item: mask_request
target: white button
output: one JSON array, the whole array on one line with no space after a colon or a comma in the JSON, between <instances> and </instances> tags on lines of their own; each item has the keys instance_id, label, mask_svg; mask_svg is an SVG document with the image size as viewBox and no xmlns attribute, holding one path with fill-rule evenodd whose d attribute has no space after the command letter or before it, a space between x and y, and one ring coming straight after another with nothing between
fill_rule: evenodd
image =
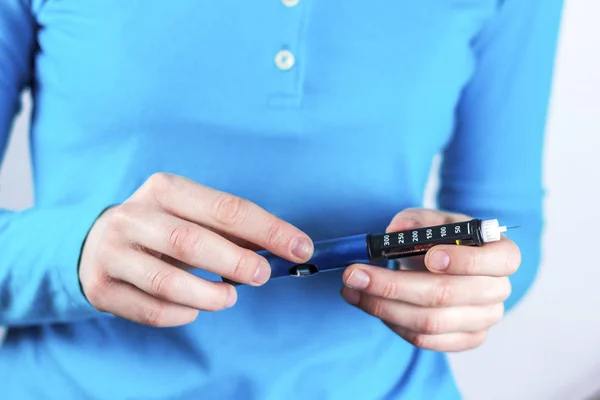
<instances>
[{"instance_id":1,"label":"white button","mask_svg":"<svg viewBox=\"0 0 600 400\"><path fill-rule=\"evenodd\" d=\"M283 4L284 5L288 7L293 7L299 4L299 0L281 0Z\"/></svg>"},{"instance_id":2,"label":"white button","mask_svg":"<svg viewBox=\"0 0 600 400\"><path fill-rule=\"evenodd\" d=\"M295 59L294 55L290 52L286 50L281 50L283 51L278 52L275 58L275 62L277 67L282 70L287 70L291 69L294 65L295 63Z\"/></svg>"}]
</instances>

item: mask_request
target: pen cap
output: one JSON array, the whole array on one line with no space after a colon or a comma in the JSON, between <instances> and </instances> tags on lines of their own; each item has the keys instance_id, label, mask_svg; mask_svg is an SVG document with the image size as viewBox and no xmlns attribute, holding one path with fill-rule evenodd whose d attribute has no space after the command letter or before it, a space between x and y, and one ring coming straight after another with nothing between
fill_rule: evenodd
<instances>
[{"instance_id":1,"label":"pen cap","mask_svg":"<svg viewBox=\"0 0 600 400\"><path fill-rule=\"evenodd\" d=\"M488 220L482 221L481 226L481 231L482 239L484 243L499 241L502 236L501 234L507 230L507 226L500 226L497 219Z\"/></svg>"}]
</instances>

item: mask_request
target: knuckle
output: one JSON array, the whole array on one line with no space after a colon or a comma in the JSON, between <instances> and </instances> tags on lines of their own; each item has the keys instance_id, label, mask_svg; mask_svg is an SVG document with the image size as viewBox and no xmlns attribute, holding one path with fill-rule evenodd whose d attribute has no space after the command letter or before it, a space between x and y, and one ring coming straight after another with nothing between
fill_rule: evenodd
<instances>
[{"instance_id":1,"label":"knuckle","mask_svg":"<svg viewBox=\"0 0 600 400\"><path fill-rule=\"evenodd\" d=\"M113 244L116 240L111 236L113 235L109 235L104 237L109 241L104 241L99 243L96 248L93 255L94 263L95 265L104 266L111 262L112 259L114 259L115 252Z\"/></svg>"},{"instance_id":2,"label":"knuckle","mask_svg":"<svg viewBox=\"0 0 600 400\"><path fill-rule=\"evenodd\" d=\"M454 296L454 287L451 283L444 279L440 279L433 287L432 292L427 305L430 307L442 307L447 306L451 304Z\"/></svg>"},{"instance_id":3,"label":"knuckle","mask_svg":"<svg viewBox=\"0 0 600 400\"><path fill-rule=\"evenodd\" d=\"M159 192L170 186L172 182L172 177L170 174L159 172L151 175L146 182L148 189L153 192Z\"/></svg>"},{"instance_id":4,"label":"knuckle","mask_svg":"<svg viewBox=\"0 0 600 400\"><path fill-rule=\"evenodd\" d=\"M482 256L481 252L476 250L480 250L475 248L476 249L470 249L464 256L465 260L463 261L466 268L467 273L479 274L484 268L483 266L485 261Z\"/></svg>"},{"instance_id":5,"label":"knuckle","mask_svg":"<svg viewBox=\"0 0 600 400\"><path fill-rule=\"evenodd\" d=\"M395 230L399 230L412 229L417 228L421 226L421 224L418 219L418 215L409 211L402 211L394 216L390 225Z\"/></svg>"},{"instance_id":6,"label":"knuckle","mask_svg":"<svg viewBox=\"0 0 600 400\"><path fill-rule=\"evenodd\" d=\"M110 235L121 234L126 227L131 224L134 217L136 211L136 207L132 204L128 203L124 203L117 206L111 210L107 222L107 233Z\"/></svg>"},{"instance_id":7,"label":"knuckle","mask_svg":"<svg viewBox=\"0 0 600 400\"><path fill-rule=\"evenodd\" d=\"M385 283L382 290L382 295L384 298L393 299L397 299L399 296L400 291L398 282L393 280L390 280L386 282Z\"/></svg>"},{"instance_id":8,"label":"knuckle","mask_svg":"<svg viewBox=\"0 0 600 400\"><path fill-rule=\"evenodd\" d=\"M272 247L276 247L281 244L285 236L284 228L282 224L277 222L274 222L269 226L266 240L268 245Z\"/></svg>"},{"instance_id":9,"label":"knuckle","mask_svg":"<svg viewBox=\"0 0 600 400\"><path fill-rule=\"evenodd\" d=\"M472 219L472 217L463 213L447 213L447 223L451 223L459 221L467 221Z\"/></svg>"},{"instance_id":10,"label":"knuckle","mask_svg":"<svg viewBox=\"0 0 600 400\"><path fill-rule=\"evenodd\" d=\"M418 216L420 212L420 209L416 207L407 207L395 215L395 218L404 218L409 217Z\"/></svg>"},{"instance_id":11,"label":"knuckle","mask_svg":"<svg viewBox=\"0 0 600 400\"><path fill-rule=\"evenodd\" d=\"M233 195L222 193L215 199L212 211L213 217L219 224L227 226L236 225L242 223L246 215L246 210L245 201L242 199Z\"/></svg>"},{"instance_id":12,"label":"knuckle","mask_svg":"<svg viewBox=\"0 0 600 400\"><path fill-rule=\"evenodd\" d=\"M97 308L103 306L105 296L104 295L107 288L105 281L106 280L100 276L96 275L85 281L81 283L85 294L89 302Z\"/></svg>"},{"instance_id":13,"label":"knuckle","mask_svg":"<svg viewBox=\"0 0 600 400\"><path fill-rule=\"evenodd\" d=\"M229 296L229 290L225 287L220 287L213 296L211 296L209 301L207 305L207 310L212 311L216 311L226 309Z\"/></svg>"},{"instance_id":14,"label":"knuckle","mask_svg":"<svg viewBox=\"0 0 600 400\"><path fill-rule=\"evenodd\" d=\"M474 349L480 347L485 341L487 337L487 331L480 331L482 332L477 332L471 335L469 342L467 346L467 349Z\"/></svg>"},{"instance_id":15,"label":"knuckle","mask_svg":"<svg viewBox=\"0 0 600 400\"><path fill-rule=\"evenodd\" d=\"M420 208L416 208L408 208L396 215L398 218L407 221L408 225L413 225L408 229L419 227L424 225L423 219L427 216L425 214L425 210Z\"/></svg>"},{"instance_id":16,"label":"knuckle","mask_svg":"<svg viewBox=\"0 0 600 400\"><path fill-rule=\"evenodd\" d=\"M417 324L417 328L419 332L430 335L433 335L442 333L442 317L440 313L436 312L425 312Z\"/></svg>"},{"instance_id":17,"label":"knuckle","mask_svg":"<svg viewBox=\"0 0 600 400\"><path fill-rule=\"evenodd\" d=\"M174 252L175 258L177 258L181 261L185 261L191 259L199 252L202 245L202 238L198 229L191 225L187 224L180 225L177 225L173 227L168 231L167 242L170 249Z\"/></svg>"},{"instance_id":18,"label":"knuckle","mask_svg":"<svg viewBox=\"0 0 600 400\"><path fill-rule=\"evenodd\" d=\"M254 263L255 268L252 268L253 263L251 261L248 252L241 252L236 261L232 274L234 280L240 282L244 282L252 277L253 273L257 267L257 263Z\"/></svg>"},{"instance_id":19,"label":"knuckle","mask_svg":"<svg viewBox=\"0 0 600 400\"><path fill-rule=\"evenodd\" d=\"M168 296L174 289L175 284L174 280L174 276L172 272L167 269L158 269L149 271L146 278L151 294L157 296Z\"/></svg>"},{"instance_id":20,"label":"knuckle","mask_svg":"<svg viewBox=\"0 0 600 400\"><path fill-rule=\"evenodd\" d=\"M385 319L385 301L380 298L368 296L361 296L361 300L365 297L365 308L367 309L368 313L377 318L381 319Z\"/></svg>"},{"instance_id":21,"label":"knuckle","mask_svg":"<svg viewBox=\"0 0 600 400\"><path fill-rule=\"evenodd\" d=\"M429 335L419 333L416 333L410 336L408 340L409 342L410 343L416 347L424 349L430 348L432 339Z\"/></svg>"},{"instance_id":22,"label":"knuckle","mask_svg":"<svg viewBox=\"0 0 600 400\"><path fill-rule=\"evenodd\" d=\"M106 275L98 275L90 281L82 283L83 290L88 301L99 311L106 312L110 309L111 288L115 283Z\"/></svg>"},{"instance_id":23,"label":"knuckle","mask_svg":"<svg viewBox=\"0 0 600 400\"><path fill-rule=\"evenodd\" d=\"M165 308L163 304L158 304L158 305L148 308L143 315L142 322L147 325L155 327L159 327L164 326L165 316Z\"/></svg>"},{"instance_id":24,"label":"knuckle","mask_svg":"<svg viewBox=\"0 0 600 400\"><path fill-rule=\"evenodd\" d=\"M501 321L504 316L504 307L503 303L499 303L489 308L486 317L482 318L482 327L487 328L491 327L497 324Z\"/></svg>"},{"instance_id":25,"label":"knuckle","mask_svg":"<svg viewBox=\"0 0 600 400\"><path fill-rule=\"evenodd\" d=\"M151 197L158 205L163 205L167 202L166 198L171 189L173 185L173 181L174 177L169 174L161 172L157 172L150 176L144 185L145 187L143 192Z\"/></svg>"}]
</instances>

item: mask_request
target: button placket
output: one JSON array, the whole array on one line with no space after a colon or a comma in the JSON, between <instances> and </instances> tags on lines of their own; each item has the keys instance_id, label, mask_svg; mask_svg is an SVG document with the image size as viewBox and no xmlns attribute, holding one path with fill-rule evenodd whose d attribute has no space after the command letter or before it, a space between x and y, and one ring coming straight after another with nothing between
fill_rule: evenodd
<instances>
[{"instance_id":1,"label":"button placket","mask_svg":"<svg viewBox=\"0 0 600 400\"><path fill-rule=\"evenodd\" d=\"M274 49L273 61L274 69L277 76L274 82L279 82L274 89L275 90L270 97L269 104L280 106L295 106L299 105L302 97L303 79L303 72L302 68L303 60L301 60L304 29L306 25L306 14L307 0L280 0L282 9L279 13L281 17L279 21L282 36L279 49Z\"/></svg>"}]
</instances>

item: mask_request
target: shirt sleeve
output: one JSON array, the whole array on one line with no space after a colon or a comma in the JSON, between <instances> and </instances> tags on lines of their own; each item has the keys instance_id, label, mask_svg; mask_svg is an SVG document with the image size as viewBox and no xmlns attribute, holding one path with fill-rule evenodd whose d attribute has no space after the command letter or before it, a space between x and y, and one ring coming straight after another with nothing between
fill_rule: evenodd
<instances>
[{"instance_id":1,"label":"shirt sleeve","mask_svg":"<svg viewBox=\"0 0 600 400\"><path fill-rule=\"evenodd\" d=\"M526 293L532 284L539 268L543 227L543 203L545 191L543 184L543 157L547 119L563 5L563 0L505 0L499 6L497 12L472 43L476 65L470 81L463 91L457 111L456 130L442 157L438 206L442 209L461 212L479 218L498 218L502 225L519 225L518 229L510 230L506 235L520 247L522 255L521 267L511 278L513 291L506 303L506 309L511 309Z\"/></svg>"},{"instance_id":2,"label":"shirt sleeve","mask_svg":"<svg viewBox=\"0 0 600 400\"><path fill-rule=\"evenodd\" d=\"M0 209L0 325L12 326L59 322L94 316L100 314L87 301L80 290L77 269L81 246L89 228L103 209L102 205L72 206L57 207L45 210L37 207L18 212ZM28 6L24 0L1 0L0 5L0 161L4 155L14 118L20 108L20 97L23 91L31 85L33 70L32 62L35 45L35 23Z\"/></svg>"}]
</instances>

